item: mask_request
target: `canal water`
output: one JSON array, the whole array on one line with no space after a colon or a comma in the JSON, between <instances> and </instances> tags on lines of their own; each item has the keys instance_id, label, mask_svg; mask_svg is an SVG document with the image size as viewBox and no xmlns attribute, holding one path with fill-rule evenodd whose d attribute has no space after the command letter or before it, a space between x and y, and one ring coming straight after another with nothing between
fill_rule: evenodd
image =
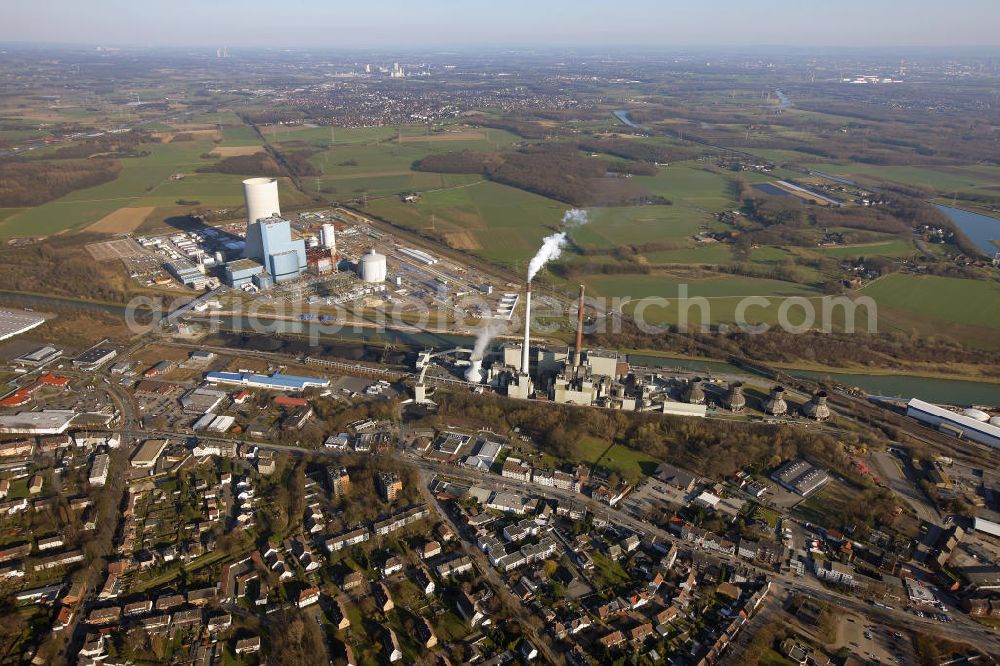
<instances>
[{"instance_id":1,"label":"canal water","mask_svg":"<svg viewBox=\"0 0 1000 666\"><path fill-rule=\"evenodd\" d=\"M1000 219L961 209L943 205L936 205L936 207L951 219L965 234L971 240L988 256L992 257L1000 248L994 241L1000 241Z\"/></svg>"},{"instance_id":2,"label":"canal water","mask_svg":"<svg viewBox=\"0 0 1000 666\"><path fill-rule=\"evenodd\" d=\"M630 127L641 130L644 129L642 126L634 122L631 117L627 110L614 111L613 115L620 121L624 124Z\"/></svg>"},{"instance_id":3,"label":"canal water","mask_svg":"<svg viewBox=\"0 0 1000 666\"><path fill-rule=\"evenodd\" d=\"M856 386L871 394L904 398L916 397L927 401L961 405L970 404L1000 406L1000 384L961 380L930 378L908 375L873 375L795 370L784 370L790 375ZM337 332L320 333L319 342L330 352L350 358L350 344L361 342L367 351L357 350L358 360L367 360L376 353L384 357L384 345L403 346L420 349L428 347L442 349L452 346L470 347L474 342L473 336L419 332L402 332L344 328ZM722 361L688 359L637 354L629 354L629 361L636 365L702 373L708 375L745 374L749 371ZM103 311L122 317L125 308L119 305L81 302L66 298L12 293L0 291L0 297L4 303L43 309L47 307L71 307L84 310ZM290 321L270 322L274 334L309 335L309 323ZM250 331L249 321L223 321L223 329ZM239 334L226 341L235 347L255 348L255 344L247 340L237 341ZM397 362L408 363L404 350L398 349L391 354Z\"/></svg>"},{"instance_id":4,"label":"canal water","mask_svg":"<svg viewBox=\"0 0 1000 666\"><path fill-rule=\"evenodd\" d=\"M907 375L869 375L797 370L787 370L789 375L822 381L831 381L860 388L872 395L903 398L917 398L931 402L959 405L973 405L1000 406L1000 384L981 382L923 377Z\"/></svg>"}]
</instances>

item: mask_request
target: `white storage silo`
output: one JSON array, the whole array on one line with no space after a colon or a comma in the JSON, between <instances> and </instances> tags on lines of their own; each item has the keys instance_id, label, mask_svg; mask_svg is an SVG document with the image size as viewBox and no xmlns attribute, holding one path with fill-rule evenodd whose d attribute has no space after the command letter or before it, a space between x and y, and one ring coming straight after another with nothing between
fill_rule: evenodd
<instances>
[{"instance_id":1,"label":"white storage silo","mask_svg":"<svg viewBox=\"0 0 1000 666\"><path fill-rule=\"evenodd\" d=\"M276 178L258 177L244 180L243 182L248 224L252 224L260 219L273 216L280 217L280 210L278 188L278 182Z\"/></svg>"},{"instance_id":2,"label":"white storage silo","mask_svg":"<svg viewBox=\"0 0 1000 666\"><path fill-rule=\"evenodd\" d=\"M386 280L387 272L387 268L386 257L372 249L359 260L359 271L361 279L365 282L372 283L381 283Z\"/></svg>"},{"instance_id":3,"label":"white storage silo","mask_svg":"<svg viewBox=\"0 0 1000 666\"><path fill-rule=\"evenodd\" d=\"M964 410L963 414L967 417L971 418L983 423L987 423L990 419L990 415L984 411L974 408L969 408Z\"/></svg>"},{"instance_id":4,"label":"white storage silo","mask_svg":"<svg viewBox=\"0 0 1000 666\"><path fill-rule=\"evenodd\" d=\"M322 248L330 250L330 254L336 254L336 250L335 229L333 224L322 224L320 231L320 243Z\"/></svg>"}]
</instances>

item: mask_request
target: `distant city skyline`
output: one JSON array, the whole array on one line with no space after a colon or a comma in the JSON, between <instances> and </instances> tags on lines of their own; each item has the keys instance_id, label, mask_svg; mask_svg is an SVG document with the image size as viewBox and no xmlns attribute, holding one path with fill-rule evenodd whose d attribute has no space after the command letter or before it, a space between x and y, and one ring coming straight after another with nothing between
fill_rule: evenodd
<instances>
[{"instance_id":1,"label":"distant city skyline","mask_svg":"<svg viewBox=\"0 0 1000 666\"><path fill-rule=\"evenodd\" d=\"M397 47L439 48L484 45L618 46L671 47L726 45L886 47L1000 46L1000 4L992 0L879 0L875 2L848 0L829 5L805 0L759 0L755 2L708 0L699 3L647 0L618 4L588 0L510 1L488 5L450 0L428 0L418 3L383 0L347 4L316 0L277 3L258 0L195 2L188 0L132 2L93 0L85 3L51 0L34 3L8 3L0 31L0 41L120 45L179 46L376 48Z\"/></svg>"}]
</instances>

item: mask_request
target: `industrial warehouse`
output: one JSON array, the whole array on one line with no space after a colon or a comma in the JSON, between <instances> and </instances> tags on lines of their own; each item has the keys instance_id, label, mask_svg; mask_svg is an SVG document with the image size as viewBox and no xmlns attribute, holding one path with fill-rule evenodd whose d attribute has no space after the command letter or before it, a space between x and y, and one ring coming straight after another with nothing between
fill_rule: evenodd
<instances>
[{"instance_id":1,"label":"industrial warehouse","mask_svg":"<svg viewBox=\"0 0 1000 666\"><path fill-rule=\"evenodd\" d=\"M1000 448L1000 415L991 416L983 410L970 407L960 414L930 403L914 398L907 403L906 414L943 432L995 448Z\"/></svg>"},{"instance_id":2,"label":"industrial warehouse","mask_svg":"<svg viewBox=\"0 0 1000 666\"><path fill-rule=\"evenodd\" d=\"M8 339L31 330L45 323L45 318L41 316L32 314L28 312L17 312L5 309L0 309L0 341Z\"/></svg>"}]
</instances>

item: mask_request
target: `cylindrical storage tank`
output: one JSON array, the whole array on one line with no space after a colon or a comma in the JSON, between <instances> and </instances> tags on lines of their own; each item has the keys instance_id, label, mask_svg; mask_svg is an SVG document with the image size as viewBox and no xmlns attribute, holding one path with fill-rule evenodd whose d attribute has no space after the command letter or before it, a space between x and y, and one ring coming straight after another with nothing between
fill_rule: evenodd
<instances>
[{"instance_id":1,"label":"cylindrical storage tank","mask_svg":"<svg viewBox=\"0 0 1000 666\"><path fill-rule=\"evenodd\" d=\"M278 182L276 178L258 177L244 180L243 182L248 224L253 223L262 218L281 215L279 203Z\"/></svg>"},{"instance_id":2,"label":"cylindrical storage tank","mask_svg":"<svg viewBox=\"0 0 1000 666\"><path fill-rule=\"evenodd\" d=\"M334 224L322 224L320 231L320 242L322 247L331 251L331 254L334 254L336 249L335 232Z\"/></svg>"},{"instance_id":3,"label":"cylindrical storage tank","mask_svg":"<svg viewBox=\"0 0 1000 666\"><path fill-rule=\"evenodd\" d=\"M981 410L973 408L969 408L964 410L964 415L968 417L984 423L988 422L990 418L988 414Z\"/></svg>"},{"instance_id":4,"label":"cylindrical storage tank","mask_svg":"<svg viewBox=\"0 0 1000 666\"><path fill-rule=\"evenodd\" d=\"M380 283L385 281L387 273L386 257L373 249L363 256L359 262L359 273L362 280L369 283Z\"/></svg>"}]
</instances>

